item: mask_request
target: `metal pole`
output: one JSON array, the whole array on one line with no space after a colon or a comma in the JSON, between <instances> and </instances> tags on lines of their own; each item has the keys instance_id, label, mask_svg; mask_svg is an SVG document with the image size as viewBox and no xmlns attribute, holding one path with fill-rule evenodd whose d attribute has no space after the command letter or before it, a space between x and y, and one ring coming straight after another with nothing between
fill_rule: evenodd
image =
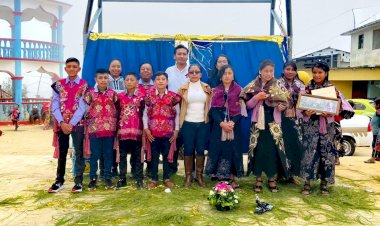
<instances>
[{"instance_id":1,"label":"metal pole","mask_svg":"<svg viewBox=\"0 0 380 226\"><path fill-rule=\"evenodd\" d=\"M89 30L88 30L91 17L93 5L94 0L88 0L86 11L84 24L83 31L83 52L85 52L86 48L87 37L89 33Z\"/></svg>"},{"instance_id":2,"label":"metal pole","mask_svg":"<svg viewBox=\"0 0 380 226\"><path fill-rule=\"evenodd\" d=\"M102 1L104 0L98 0L98 9L100 9L100 13L98 19L98 33L102 33L103 28L102 13L102 9L101 11L102 7Z\"/></svg>"},{"instance_id":3,"label":"metal pole","mask_svg":"<svg viewBox=\"0 0 380 226\"><path fill-rule=\"evenodd\" d=\"M292 15L291 0L286 0L286 8L287 26L288 44L288 59L291 60L292 60L292 48L293 44L292 19Z\"/></svg>"},{"instance_id":4,"label":"metal pole","mask_svg":"<svg viewBox=\"0 0 380 226\"><path fill-rule=\"evenodd\" d=\"M274 35L274 15L271 13L270 14L270 35ZM273 11L275 10L276 0L272 0L271 3L271 12Z\"/></svg>"}]
</instances>

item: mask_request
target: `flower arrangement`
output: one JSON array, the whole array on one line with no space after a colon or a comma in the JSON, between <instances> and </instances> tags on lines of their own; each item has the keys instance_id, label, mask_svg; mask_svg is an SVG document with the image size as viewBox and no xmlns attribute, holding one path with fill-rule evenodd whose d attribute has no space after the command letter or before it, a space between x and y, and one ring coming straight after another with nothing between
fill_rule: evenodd
<instances>
[{"instance_id":1,"label":"flower arrangement","mask_svg":"<svg viewBox=\"0 0 380 226\"><path fill-rule=\"evenodd\" d=\"M239 197L237 193L235 192L234 188L229 182L223 181L218 183L210 190L208 198L210 205L215 206L217 210L223 211L232 209L238 205L239 203Z\"/></svg>"}]
</instances>

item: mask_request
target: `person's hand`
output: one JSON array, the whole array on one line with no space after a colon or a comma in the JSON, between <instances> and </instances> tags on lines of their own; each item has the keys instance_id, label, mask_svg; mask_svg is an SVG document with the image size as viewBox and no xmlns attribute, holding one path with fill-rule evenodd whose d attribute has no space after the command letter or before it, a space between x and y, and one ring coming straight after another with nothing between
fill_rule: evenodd
<instances>
[{"instance_id":1,"label":"person's hand","mask_svg":"<svg viewBox=\"0 0 380 226\"><path fill-rule=\"evenodd\" d=\"M233 130L233 126L231 127L232 126L228 123L226 122L222 122L221 121L220 126L225 132L231 132Z\"/></svg>"},{"instance_id":2,"label":"person's hand","mask_svg":"<svg viewBox=\"0 0 380 226\"><path fill-rule=\"evenodd\" d=\"M63 122L61 122L60 125L62 132L67 135L71 133L73 128L74 127L70 124Z\"/></svg>"},{"instance_id":3,"label":"person's hand","mask_svg":"<svg viewBox=\"0 0 380 226\"><path fill-rule=\"evenodd\" d=\"M169 139L170 144L171 143L177 139L179 131L177 130L176 129L173 133L172 137Z\"/></svg>"},{"instance_id":4,"label":"person's hand","mask_svg":"<svg viewBox=\"0 0 380 226\"><path fill-rule=\"evenodd\" d=\"M334 116L334 114L326 112L321 113L321 116L326 117L330 117Z\"/></svg>"},{"instance_id":5,"label":"person's hand","mask_svg":"<svg viewBox=\"0 0 380 226\"><path fill-rule=\"evenodd\" d=\"M308 110L307 110L303 111L303 113L304 115L309 117L314 114L316 114L316 112L314 111Z\"/></svg>"},{"instance_id":6,"label":"person's hand","mask_svg":"<svg viewBox=\"0 0 380 226\"><path fill-rule=\"evenodd\" d=\"M152 137L151 131L148 129L143 130L145 131L145 134L149 141L152 142L155 140L154 137L153 135Z\"/></svg>"},{"instance_id":7,"label":"person's hand","mask_svg":"<svg viewBox=\"0 0 380 226\"><path fill-rule=\"evenodd\" d=\"M228 121L230 122L227 122L231 129L233 129L235 124L233 121Z\"/></svg>"},{"instance_id":8,"label":"person's hand","mask_svg":"<svg viewBox=\"0 0 380 226\"><path fill-rule=\"evenodd\" d=\"M284 111L287 107L285 105L281 104L277 106L277 107L280 112Z\"/></svg>"},{"instance_id":9,"label":"person's hand","mask_svg":"<svg viewBox=\"0 0 380 226\"><path fill-rule=\"evenodd\" d=\"M265 92L261 92L257 94L253 97L257 100L264 100L269 97L269 94L266 94Z\"/></svg>"}]
</instances>

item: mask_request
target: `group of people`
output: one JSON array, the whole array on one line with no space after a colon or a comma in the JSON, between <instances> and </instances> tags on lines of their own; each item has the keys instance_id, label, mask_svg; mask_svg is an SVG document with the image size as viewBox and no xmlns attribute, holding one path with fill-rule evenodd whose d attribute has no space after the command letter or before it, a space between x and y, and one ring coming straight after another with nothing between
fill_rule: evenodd
<instances>
[{"instance_id":1,"label":"group of people","mask_svg":"<svg viewBox=\"0 0 380 226\"><path fill-rule=\"evenodd\" d=\"M70 133L73 139L75 154L75 184L71 192L82 192L83 185L84 158L90 158L90 179L88 190L95 190L98 185L98 166L103 171L106 190L113 188L112 172L119 162L119 179L115 188L126 187L127 153L131 153L131 165L137 188L143 188L143 162L147 160L151 174L147 186L149 190L158 186L158 168L161 154L163 166L163 183L168 189L175 186L170 176L177 171L178 147L183 145L185 173L184 186L189 188L195 180L199 186L205 187L204 173L213 180L224 180L238 186L238 179L244 175L241 119L252 111L250 132L248 174L253 173L256 179L253 188L256 193L263 189L263 173L268 179L268 186L271 192L277 192L279 188L277 183L281 179L291 179L297 175L305 181L302 193L308 195L311 191L310 181L320 179L320 189L322 194L329 194L328 185L334 183L336 151L335 143L336 135L334 114L297 109L296 104L300 93L311 94L312 90L332 86L328 79L329 67L325 62L318 62L312 67L313 79L306 85L298 78L296 65L292 62L285 64L282 77L277 80L274 76L275 66L271 60L262 61L259 68L259 73L253 81L243 88L236 82L233 68L230 61L226 55L221 55L216 59L214 67L206 83L201 81L202 74L201 67L196 64L187 65L189 51L184 45L178 45L173 52L176 64L163 71L156 72L152 81L153 69L149 63L143 63L140 67L140 75L130 72L121 77L121 63L117 59L111 62L108 70L98 69L95 75L96 86L90 89L86 82L78 77L80 65L76 58L67 58L65 69L68 77L57 81L52 85L53 91L52 110L55 120L55 155L58 159L57 176L48 192L59 192L63 187ZM341 101L340 112L341 117L346 118L352 117L353 110L339 90L335 89L336 95ZM205 150L208 150L206 162Z\"/></svg>"}]
</instances>

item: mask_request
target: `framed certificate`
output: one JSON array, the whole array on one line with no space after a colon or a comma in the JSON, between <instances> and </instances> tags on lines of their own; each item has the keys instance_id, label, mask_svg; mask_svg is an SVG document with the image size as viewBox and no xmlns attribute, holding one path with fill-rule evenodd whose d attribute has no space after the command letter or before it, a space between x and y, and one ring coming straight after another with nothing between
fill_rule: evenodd
<instances>
[{"instance_id":1,"label":"framed certificate","mask_svg":"<svg viewBox=\"0 0 380 226\"><path fill-rule=\"evenodd\" d=\"M336 115L338 115L340 110L341 100L338 98L334 98L328 97L318 96L307 94L300 94L298 100L296 108L298 109L305 110L309 110L314 111L320 113L328 113Z\"/></svg>"}]
</instances>

